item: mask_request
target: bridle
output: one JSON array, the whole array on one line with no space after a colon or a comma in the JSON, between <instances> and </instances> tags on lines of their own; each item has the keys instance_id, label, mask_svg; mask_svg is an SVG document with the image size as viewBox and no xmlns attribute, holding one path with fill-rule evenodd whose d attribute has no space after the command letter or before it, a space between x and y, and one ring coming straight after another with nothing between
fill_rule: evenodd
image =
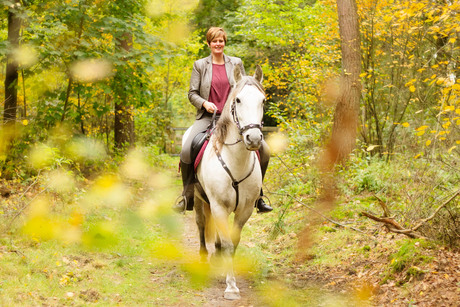
<instances>
[{"instance_id":1,"label":"bridle","mask_svg":"<svg viewBox=\"0 0 460 307\"><path fill-rule=\"evenodd\" d=\"M257 128L260 130L262 130L263 124L263 120L260 124L256 124L252 123L242 127L241 126L238 116L236 106L237 101L238 103L240 102L239 98L236 98L232 100L231 111L231 115L232 113L233 120L237 127L239 131L239 134L242 135L245 131L253 128Z\"/></svg>"},{"instance_id":2,"label":"bridle","mask_svg":"<svg viewBox=\"0 0 460 307\"><path fill-rule=\"evenodd\" d=\"M259 124L256 124L252 123L242 127L241 126L238 116L236 108L236 103L239 103L239 98L236 98L232 100L231 111L232 117L234 122L238 129L240 135L242 135L245 131L253 128L257 128L262 131L263 126L264 122L263 121ZM235 145L243 141L242 138L241 138L236 141L232 143L222 143L225 145Z\"/></svg>"}]
</instances>

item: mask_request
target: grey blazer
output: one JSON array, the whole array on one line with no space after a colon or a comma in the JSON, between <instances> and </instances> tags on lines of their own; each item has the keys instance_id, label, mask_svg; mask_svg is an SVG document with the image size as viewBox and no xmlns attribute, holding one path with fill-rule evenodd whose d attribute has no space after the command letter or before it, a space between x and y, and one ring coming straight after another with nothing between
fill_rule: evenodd
<instances>
[{"instance_id":1,"label":"grey blazer","mask_svg":"<svg viewBox=\"0 0 460 307\"><path fill-rule=\"evenodd\" d=\"M201 59L194 62L193 67L188 95L189 100L197 109L196 119L200 119L206 111L202 106L204 102L208 100L210 93L212 77L212 55ZM227 76L231 87L234 86L233 68L238 65L240 66L243 75L245 75L244 67L241 59L237 57L232 57L224 55L224 59Z\"/></svg>"}]
</instances>

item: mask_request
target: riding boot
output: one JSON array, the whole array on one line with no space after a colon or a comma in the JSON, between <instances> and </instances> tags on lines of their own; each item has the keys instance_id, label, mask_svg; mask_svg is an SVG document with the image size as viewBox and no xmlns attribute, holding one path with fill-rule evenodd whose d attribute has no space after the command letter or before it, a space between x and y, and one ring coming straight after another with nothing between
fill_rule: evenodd
<instances>
[{"instance_id":1,"label":"riding boot","mask_svg":"<svg viewBox=\"0 0 460 307\"><path fill-rule=\"evenodd\" d=\"M265 203L262 197L263 195L263 191L261 188L260 196L261 196L256 202L256 203L255 207L257 208L257 212L260 213L264 213L272 211L273 209L272 207Z\"/></svg>"},{"instance_id":2,"label":"riding boot","mask_svg":"<svg viewBox=\"0 0 460 307\"><path fill-rule=\"evenodd\" d=\"M194 166L193 164L184 163L183 161L180 161L180 166L182 178L183 186L182 199L172 207L177 212L182 212L186 210L193 211L194 201L194 185L195 181Z\"/></svg>"},{"instance_id":3,"label":"riding boot","mask_svg":"<svg viewBox=\"0 0 460 307\"><path fill-rule=\"evenodd\" d=\"M263 195L263 191L261 188L260 195L261 196L256 202L255 207L257 208L257 212L260 213L264 213L272 211L273 209L272 207L265 203L262 197ZM264 177L267 169L268 167L268 162L263 163L261 162L262 179L262 181Z\"/></svg>"}]
</instances>

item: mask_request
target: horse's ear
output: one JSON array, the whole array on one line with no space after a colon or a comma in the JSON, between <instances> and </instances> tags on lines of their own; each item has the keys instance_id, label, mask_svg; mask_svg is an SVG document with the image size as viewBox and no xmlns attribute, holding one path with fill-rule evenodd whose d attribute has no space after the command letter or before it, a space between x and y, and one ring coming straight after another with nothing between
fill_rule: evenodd
<instances>
[{"instance_id":1,"label":"horse's ear","mask_svg":"<svg viewBox=\"0 0 460 307\"><path fill-rule=\"evenodd\" d=\"M241 69L239 65L236 65L234 68L233 74L234 72L234 77L235 83L238 83L242 78L242 74Z\"/></svg>"},{"instance_id":2,"label":"horse's ear","mask_svg":"<svg viewBox=\"0 0 460 307\"><path fill-rule=\"evenodd\" d=\"M260 65L257 65L256 68L255 75L254 73L254 78L260 83L262 83L263 79L263 73L262 69Z\"/></svg>"}]
</instances>

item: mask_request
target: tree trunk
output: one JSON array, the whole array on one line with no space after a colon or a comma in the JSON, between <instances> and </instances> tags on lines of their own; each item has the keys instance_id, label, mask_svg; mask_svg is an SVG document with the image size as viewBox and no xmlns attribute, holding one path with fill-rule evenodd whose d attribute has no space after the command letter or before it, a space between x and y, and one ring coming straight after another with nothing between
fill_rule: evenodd
<instances>
[{"instance_id":1,"label":"tree trunk","mask_svg":"<svg viewBox=\"0 0 460 307\"><path fill-rule=\"evenodd\" d=\"M21 21L20 17L16 13L16 11L20 6L19 0L16 0L15 4L8 10L8 36L9 48L6 60L6 73L4 85L5 87L5 96L3 120L4 124L14 124L16 119L17 105L17 96L18 74L18 64L14 59L14 49L18 48L19 44Z\"/></svg>"},{"instance_id":2,"label":"tree trunk","mask_svg":"<svg viewBox=\"0 0 460 307\"><path fill-rule=\"evenodd\" d=\"M68 84L66 92L66 95L63 110L61 117L61 123L63 123L64 122L68 106L71 92L72 90L72 86L73 80L71 75L69 75Z\"/></svg>"},{"instance_id":3,"label":"tree trunk","mask_svg":"<svg viewBox=\"0 0 460 307\"><path fill-rule=\"evenodd\" d=\"M123 76L125 70L121 69L116 71L119 75L119 78L115 77L119 81L116 85L117 89L116 90L115 100L114 139L116 149L121 149L133 146L135 141L134 128L133 107L129 102L129 94L124 90L125 86L123 78L129 78L129 76ZM131 49L133 39L131 33L125 33L117 42L120 49L124 50L128 53Z\"/></svg>"},{"instance_id":4,"label":"tree trunk","mask_svg":"<svg viewBox=\"0 0 460 307\"><path fill-rule=\"evenodd\" d=\"M357 6L355 0L337 0L337 5L342 55L342 63L343 69L341 81L341 87L334 115L334 121L331 139L328 150L329 155L328 159L331 166L336 163L340 163L345 160L355 147L358 123L359 110L361 90L360 76L361 70L361 62L360 39L359 26L357 10Z\"/></svg>"}]
</instances>

